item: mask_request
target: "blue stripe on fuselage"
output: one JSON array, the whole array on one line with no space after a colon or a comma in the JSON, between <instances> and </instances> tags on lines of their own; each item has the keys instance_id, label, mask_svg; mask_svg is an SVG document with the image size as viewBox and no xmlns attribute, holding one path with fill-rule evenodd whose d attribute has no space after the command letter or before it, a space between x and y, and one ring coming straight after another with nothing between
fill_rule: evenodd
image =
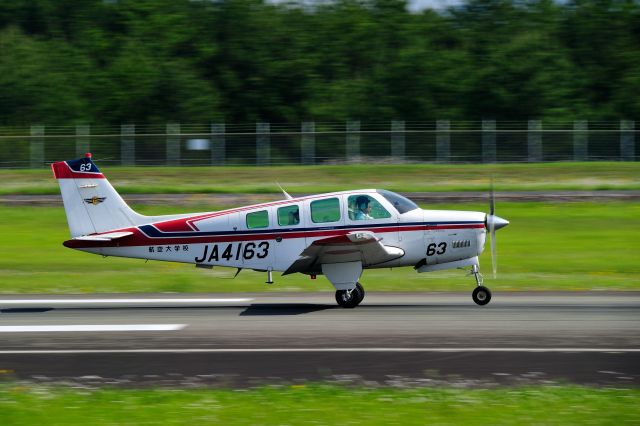
<instances>
[{"instance_id":1,"label":"blue stripe on fuselage","mask_svg":"<svg viewBox=\"0 0 640 426\"><path fill-rule=\"evenodd\" d=\"M151 238L184 237L224 236L228 235L251 234L257 235L263 234L322 231L348 229L378 228L383 227L398 227L400 232L402 227L415 226L461 225L466 225L483 224L483 221L448 221L444 222L420 222L398 223L372 223L360 225L349 225L322 227L304 228L274 228L254 230L214 231L198 231L176 232L168 232L162 231L151 225L142 225L139 228L144 234Z\"/></svg>"}]
</instances>

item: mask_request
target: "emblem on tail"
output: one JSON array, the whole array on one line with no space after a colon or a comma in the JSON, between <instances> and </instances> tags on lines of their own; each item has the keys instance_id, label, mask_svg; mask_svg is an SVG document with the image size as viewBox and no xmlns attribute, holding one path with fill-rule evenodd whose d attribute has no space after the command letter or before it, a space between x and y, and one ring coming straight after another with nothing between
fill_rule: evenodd
<instances>
[{"instance_id":1,"label":"emblem on tail","mask_svg":"<svg viewBox=\"0 0 640 426\"><path fill-rule=\"evenodd\" d=\"M105 197L100 197L94 196L91 198L85 198L84 201L88 204L96 205L101 203L107 198Z\"/></svg>"}]
</instances>

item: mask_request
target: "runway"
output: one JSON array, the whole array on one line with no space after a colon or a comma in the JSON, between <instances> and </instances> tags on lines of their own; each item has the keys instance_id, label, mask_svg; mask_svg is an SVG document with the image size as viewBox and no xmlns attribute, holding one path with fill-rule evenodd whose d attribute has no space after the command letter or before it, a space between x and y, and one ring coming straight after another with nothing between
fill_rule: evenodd
<instances>
[{"instance_id":1,"label":"runway","mask_svg":"<svg viewBox=\"0 0 640 426\"><path fill-rule=\"evenodd\" d=\"M369 293L361 306L351 310L336 307L332 292L322 293L284 293L175 295L0 296L0 377L45 381L72 380L94 384L155 385L239 385L323 380L391 384L457 384L472 385L566 382L636 386L640 383L640 293L496 293L488 306L478 308L465 293Z\"/></svg>"}]
</instances>

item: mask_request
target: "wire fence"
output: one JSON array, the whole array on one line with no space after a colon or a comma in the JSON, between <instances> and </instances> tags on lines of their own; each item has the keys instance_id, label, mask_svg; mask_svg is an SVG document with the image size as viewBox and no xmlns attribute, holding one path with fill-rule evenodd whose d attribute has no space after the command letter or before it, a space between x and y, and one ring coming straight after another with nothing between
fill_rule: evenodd
<instances>
[{"instance_id":1,"label":"wire fence","mask_svg":"<svg viewBox=\"0 0 640 426\"><path fill-rule=\"evenodd\" d=\"M637 161L635 121L599 122L582 120L566 123L550 123L534 120L522 122L437 120L432 122L409 122L399 121L372 123L353 121L337 123L309 122L294 124L276 124L264 122L247 125L218 123L198 124L168 123L164 125L78 126L51 126L35 125L23 127L0 128L0 168L42 168L55 161L76 158L89 151L102 163L127 166L148 165L188 166L195 165L273 165L362 163L479 162L483 163L508 162L595 161Z\"/></svg>"}]
</instances>

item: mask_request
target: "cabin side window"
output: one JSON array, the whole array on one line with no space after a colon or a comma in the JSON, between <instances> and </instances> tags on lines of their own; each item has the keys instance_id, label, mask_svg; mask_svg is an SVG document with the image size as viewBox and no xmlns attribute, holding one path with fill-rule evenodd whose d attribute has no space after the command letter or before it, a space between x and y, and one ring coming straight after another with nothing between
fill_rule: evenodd
<instances>
[{"instance_id":1,"label":"cabin side window","mask_svg":"<svg viewBox=\"0 0 640 426\"><path fill-rule=\"evenodd\" d=\"M340 203L338 198L331 198L327 199L312 201L310 205L311 207L311 218L314 223L322 223L339 221L341 217L340 210Z\"/></svg>"},{"instance_id":2,"label":"cabin side window","mask_svg":"<svg viewBox=\"0 0 640 426\"><path fill-rule=\"evenodd\" d=\"M282 226L297 225L300 223L299 205L291 205L278 208L277 213L278 225Z\"/></svg>"},{"instance_id":3,"label":"cabin side window","mask_svg":"<svg viewBox=\"0 0 640 426\"><path fill-rule=\"evenodd\" d=\"M262 210L257 212L247 213L246 218L246 225L248 229L260 228L264 228L269 226L268 210Z\"/></svg>"}]
</instances>

